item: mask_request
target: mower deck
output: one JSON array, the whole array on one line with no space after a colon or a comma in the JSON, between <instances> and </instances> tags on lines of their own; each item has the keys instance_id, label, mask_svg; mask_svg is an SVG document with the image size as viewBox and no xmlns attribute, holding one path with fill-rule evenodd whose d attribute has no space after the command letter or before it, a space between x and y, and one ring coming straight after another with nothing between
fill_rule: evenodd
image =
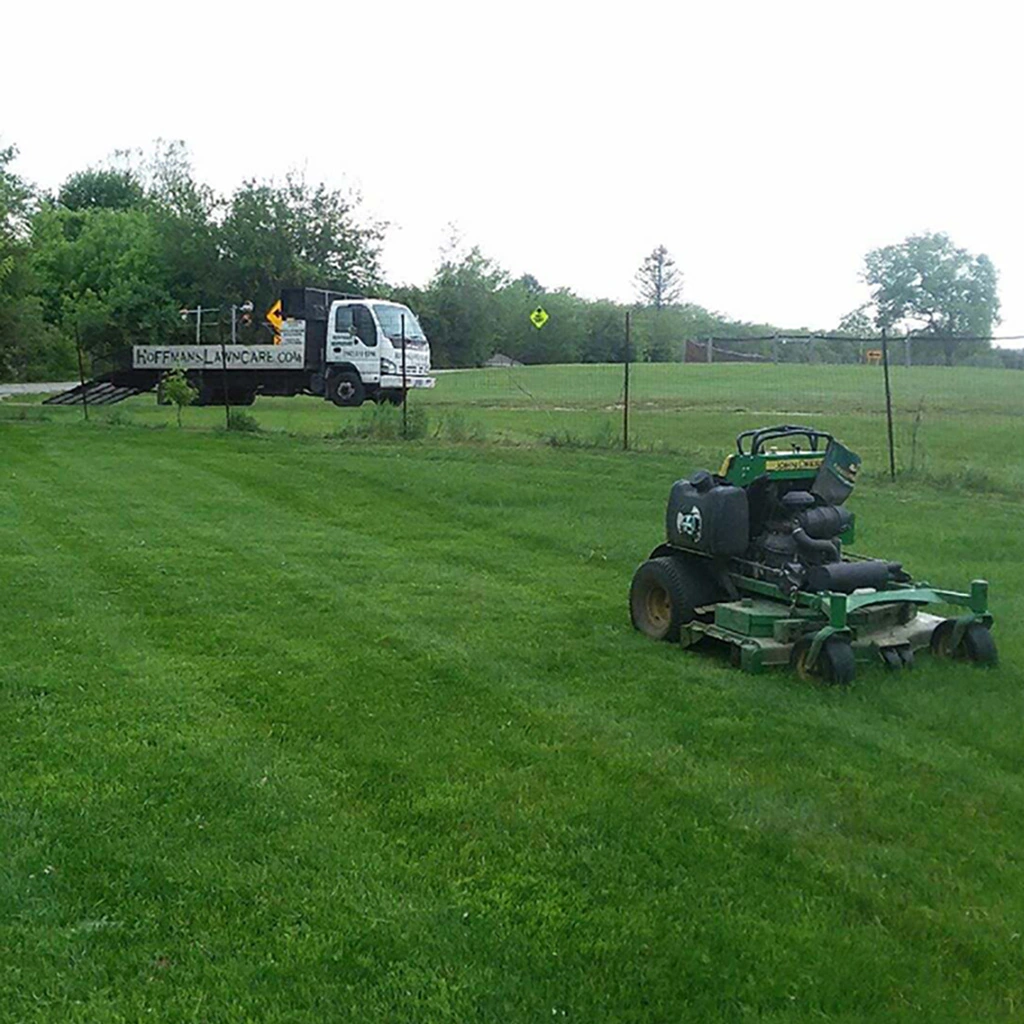
<instances>
[{"instance_id":1,"label":"mower deck","mask_svg":"<svg viewBox=\"0 0 1024 1024\"><path fill-rule=\"evenodd\" d=\"M770 667L791 665L798 641L817 632L815 625L821 625L820 615L809 609L793 608L768 599L748 597L699 609L697 618L681 628L680 643L686 648L705 637L731 646L734 663L745 671L756 673ZM857 661L862 663L881 662L892 668L912 665L914 652L929 647L934 630L944 621L942 617L918 610L912 605L896 603L874 606L870 611L850 616L850 643Z\"/></svg>"}]
</instances>

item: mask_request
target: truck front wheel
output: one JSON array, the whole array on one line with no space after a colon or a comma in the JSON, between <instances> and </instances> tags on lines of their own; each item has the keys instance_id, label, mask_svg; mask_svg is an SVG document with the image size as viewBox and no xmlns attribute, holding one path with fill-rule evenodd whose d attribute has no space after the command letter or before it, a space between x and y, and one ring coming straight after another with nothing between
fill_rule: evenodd
<instances>
[{"instance_id":1,"label":"truck front wheel","mask_svg":"<svg viewBox=\"0 0 1024 1024\"><path fill-rule=\"evenodd\" d=\"M343 407L353 407L362 405L365 399L365 389L359 374L354 371L342 371L330 379L328 392L331 400L335 405Z\"/></svg>"}]
</instances>

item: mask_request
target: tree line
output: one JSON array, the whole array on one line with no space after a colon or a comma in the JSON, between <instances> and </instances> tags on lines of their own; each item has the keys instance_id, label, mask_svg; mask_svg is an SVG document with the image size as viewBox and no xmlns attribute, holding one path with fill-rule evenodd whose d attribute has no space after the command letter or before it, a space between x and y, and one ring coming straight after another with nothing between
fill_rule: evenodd
<instances>
[{"instance_id":1,"label":"tree line","mask_svg":"<svg viewBox=\"0 0 1024 1024\"><path fill-rule=\"evenodd\" d=\"M308 285L395 298L416 310L431 341L436 366L478 366L497 352L524 363L612 362L626 359L625 313L631 311L630 359L660 361L683 359L687 340L718 336L753 339L779 333L772 325L737 321L683 299L683 277L663 245L646 256L636 274L636 304L586 299L563 287L547 287L530 274L513 276L477 248L451 241L426 285L402 285L385 280L379 259L386 226L361 216L358 196L289 174L283 181L247 180L225 197L196 179L183 143L158 143L150 153L120 152L104 165L75 172L52 194L14 173L15 147L0 150L0 380L58 379L76 374L79 350L87 373L112 367L132 345L188 341L193 327L182 322L181 309L224 310L251 300L257 312L242 327L244 342L270 340L262 315L284 287ZM867 254L864 277L872 289L872 302L846 317L834 333L876 338L880 329L923 337L987 336L999 318L995 271L988 259L956 248L946 235L923 235ZM795 345L752 341L741 349L750 357L795 360L853 361L861 357L856 347L833 341ZM1012 366L1011 357L983 342L951 341L915 347L915 362L994 362ZM532 326L528 312L541 305L551 317L541 331ZM226 318L209 315L209 340L219 340Z\"/></svg>"}]
</instances>

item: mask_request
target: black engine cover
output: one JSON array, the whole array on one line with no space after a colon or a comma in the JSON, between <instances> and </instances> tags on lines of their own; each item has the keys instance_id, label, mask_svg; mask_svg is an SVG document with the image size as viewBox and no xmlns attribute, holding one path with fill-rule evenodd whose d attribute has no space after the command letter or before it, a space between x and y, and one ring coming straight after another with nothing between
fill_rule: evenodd
<instances>
[{"instance_id":1,"label":"black engine cover","mask_svg":"<svg viewBox=\"0 0 1024 1024\"><path fill-rule=\"evenodd\" d=\"M700 471L687 480L677 481L672 487L666 513L666 535L670 544L712 556L739 556L745 552L749 544L749 510L746 492L741 488L726 484L717 483L710 473Z\"/></svg>"}]
</instances>

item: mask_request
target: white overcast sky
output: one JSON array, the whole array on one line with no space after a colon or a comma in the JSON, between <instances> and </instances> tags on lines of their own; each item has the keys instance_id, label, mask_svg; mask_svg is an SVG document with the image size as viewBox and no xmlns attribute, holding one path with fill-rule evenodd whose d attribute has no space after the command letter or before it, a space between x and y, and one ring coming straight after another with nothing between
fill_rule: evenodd
<instances>
[{"instance_id":1,"label":"white overcast sky","mask_svg":"<svg viewBox=\"0 0 1024 1024\"><path fill-rule=\"evenodd\" d=\"M567 286L587 297L632 298L634 269L655 245L664 242L685 274L685 298L740 319L827 328L867 297L859 276L864 252L923 230L947 230L959 245L990 255L999 271L1004 333L1024 334L1024 226L1021 210L1022 14L1009 2L727 2L628 3L509 2L223 3L60 3L11 3L4 14L0 142L19 146L18 172L48 188L121 147L147 147L157 138L186 140L199 177L225 193L246 177L280 177L289 170L362 192L365 211L390 221L383 264L392 281L425 283L451 224L514 274L529 271L548 287Z\"/></svg>"}]
</instances>

